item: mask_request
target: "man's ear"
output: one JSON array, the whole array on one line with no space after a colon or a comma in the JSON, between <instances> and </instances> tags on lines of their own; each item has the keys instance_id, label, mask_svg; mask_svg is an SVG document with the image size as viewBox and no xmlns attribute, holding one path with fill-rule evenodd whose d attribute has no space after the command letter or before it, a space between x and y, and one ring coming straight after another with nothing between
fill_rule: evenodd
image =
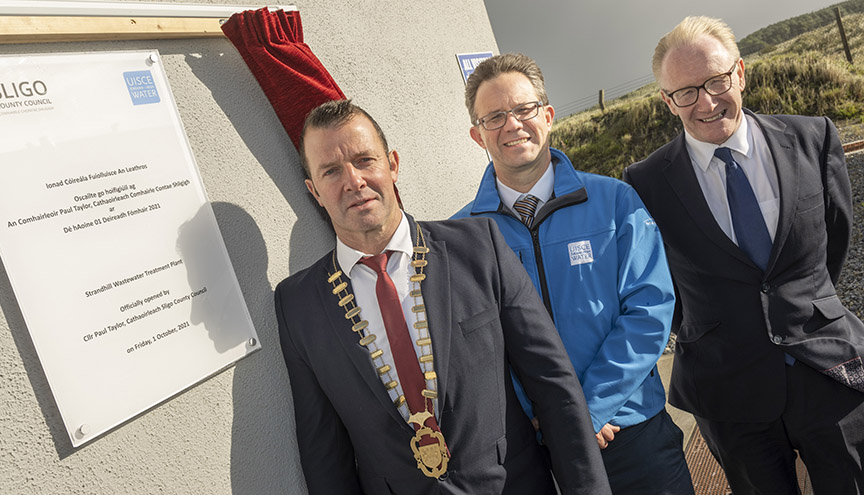
<instances>
[{"instance_id":1,"label":"man's ear","mask_svg":"<svg viewBox=\"0 0 864 495\"><path fill-rule=\"evenodd\" d=\"M324 207L321 201L318 193L311 179L305 179L305 184L307 188L311 195L315 198L319 205L319 206Z\"/></svg>"},{"instance_id":2,"label":"man's ear","mask_svg":"<svg viewBox=\"0 0 864 495\"><path fill-rule=\"evenodd\" d=\"M743 59L739 59L737 66L737 72L739 79L739 86L738 88L740 92L743 92L745 88L745 67Z\"/></svg>"},{"instance_id":3,"label":"man's ear","mask_svg":"<svg viewBox=\"0 0 864 495\"><path fill-rule=\"evenodd\" d=\"M469 131L471 137L479 146L485 150L486 146L483 140L483 138L479 130L478 126L472 126Z\"/></svg>"},{"instance_id":4,"label":"man's ear","mask_svg":"<svg viewBox=\"0 0 864 495\"><path fill-rule=\"evenodd\" d=\"M389 166L392 179L394 184L395 184L398 178L399 166L399 156L397 150L391 150L388 155Z\"/></svg>"},{"instance_id":5,"label":"man's ear","mask_svg":"<svg viewBox=\"0 0 864 495\"><path fill-rule=\"evenodd\" d=\"M551 130L554 119L555 112L554 108L550 105L546 105L542 110L544 115L544 119L546 122L549 129Z\"/></svg>"},{"instance_id":6,"label":"man's ear","mask_svg":"<svg viewBox=\"0 0 864 495\"><path fill-rule=\"evenodd\" d=\"M670 97L661 89L659 92L661 98L667 106L672 114L678 116L677 110L677 106L675 106Z\"/></svg>"}]
</instances>

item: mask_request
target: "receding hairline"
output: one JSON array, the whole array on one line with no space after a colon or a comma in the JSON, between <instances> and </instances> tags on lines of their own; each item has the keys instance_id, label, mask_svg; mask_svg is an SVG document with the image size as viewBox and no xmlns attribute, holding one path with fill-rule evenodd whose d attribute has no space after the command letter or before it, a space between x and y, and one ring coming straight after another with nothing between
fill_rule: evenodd
<instances>
[{"instance_id":1,"label":"receding hairline","mask_svg":"<svg viewBox=\"0 0 864 495\"><path fill-rule=\"evenodd\" d=\"M663 73L663 66L670 53L684 47L691 47L705 37L715 39L735 61L741 57L732 29L721 19L704 16L689 16L684 19L670 31L661 38L656 46L652 60L652 69L655 79L659 82Z\"/></svg>"}]
</instances>

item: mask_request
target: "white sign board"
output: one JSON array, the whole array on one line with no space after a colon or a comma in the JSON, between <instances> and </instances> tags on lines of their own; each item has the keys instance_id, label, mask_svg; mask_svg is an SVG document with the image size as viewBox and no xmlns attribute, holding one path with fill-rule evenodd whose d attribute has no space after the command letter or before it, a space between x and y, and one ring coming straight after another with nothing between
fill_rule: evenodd
<instances>
[{"instance_id":1,"label":"white sign board","mask_svg":"<svg viewBox=\"0 0 864 495\"><path fill-rule=\"evenodd\" d=\"M80 445L220 371L260 346L190 149L157 51L133 51L100 53L0 56L0 255L73 445Z\"/></svg>"}]
</instances>

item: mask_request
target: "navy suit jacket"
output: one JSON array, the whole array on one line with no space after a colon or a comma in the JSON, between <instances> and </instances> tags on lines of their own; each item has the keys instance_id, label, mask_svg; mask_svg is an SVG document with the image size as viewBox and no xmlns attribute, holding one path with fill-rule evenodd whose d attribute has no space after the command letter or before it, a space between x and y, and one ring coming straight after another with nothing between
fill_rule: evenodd
<instances>
[{"instance_id":1,"label":"navy suit jacket","mask_svg":"<svg viewBox=\"0 0 864 495\"><path fill-rule=\"evenodd\" d=\"M357 334L353 332L326 278L334 271L332 254L278 284L275 295L281 345L290 376L301 460L310 492L324 494L496 494L555 493L549 470L532 428L515 395L509 373L511 365L531 397L551 453L555 475L563 493L605 494L610 492L581 387L554 326L528 276L490 219L420 222L429 251L422 293L427 312L438 382L439 425L452 455L445 479L429 479L417 469L409 444L414 432L390 400ZM416 236L415 222L409 217L412 238Z\"/></svg>"},{"instance_id":2,"label":"navy suit jacket","mask_svg":"<svg viewBox=\"0 0 864 495\"><path fill-rule=\"evenodd\" d=\"M718 226L704 198L682 135L624 171L624 179L637 190L661 231L679 299L676 357L670 387L670 404L713 421L769 421L779 417L785 406L786 395L784 353L858 390L864 391L864 374L861 357L864 347L864 326L838 299L835 289L848 248L852 224L851 190L842 147L835 127L828 118L753 115L764 134L776 168L779 184L780 216L769 262L764 273Z\"/></svg>"}]
</instances>

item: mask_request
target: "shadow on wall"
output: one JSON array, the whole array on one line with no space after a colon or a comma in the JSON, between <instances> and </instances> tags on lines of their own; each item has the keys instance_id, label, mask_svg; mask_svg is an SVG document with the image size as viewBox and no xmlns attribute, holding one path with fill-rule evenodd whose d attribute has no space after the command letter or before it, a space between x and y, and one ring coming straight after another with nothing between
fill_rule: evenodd
<instances>
[{"instance_id":1,"label":"shadow on wall","mask_svg":"<svg viewBox=\"0 0 864 495\"><path fill-rule=\"evenodd\" d=\"M310 265L334 246L334 236L325 212L309 194L304 183L305 176L296 150L259 85L234 47L226 40L219 39L196 45L199 50L195 55L185 54L185 60L195 75L211 92L213 98L225 114L244 143L270 177L297 217L291 231L289 258L289 271L294 273ZM289 246L278 246L277 249L287 249ZM280 151L274 155L274 148Z\"/></svg>"},{"instance_id":2,"label":"shadow on wall","mask_svg":"<svg viewBox=\"0 0 864 495\"><path fill-rule=\"evenodd\" d=\"M233 416L231 446L231 480L233 493L306 493L297 451L292 402L288 378L279 347L272 290L267 279L268 254L261 232L250 215L236 205L218 202L211 205L262 347L261 351L237 363L234 368L233 383ZM4 267L0 263L0 305L60 459L64 459L76 452L67 435L59 412ZM200 213L185 225L179 243L185 245L218 242L217 238L202 238ZM223 350L239 343L228 334L210 335L216 349ZM190 283L195 284L196 266L206 266L207 260L189 260ZM195 315L200 309L193 306L191 320L205 315Z\"/></svg>"},{"instance_id":3,"label":"shadow on wall","mask_svg":"<svg viewBox=\"0 0 864 495\"><path fill-rule=\"evenodd\" d=\"M204 204L193 217L179 227L177 235L177 251L184 263L189 289L193 291L207 290L206 297L192 299L189 311L189 321L194 325L204 325L216 351L221 354L244 344L249 337L234 329L245 328L247 323L243 313L243 308L238 306L234 291L233 276L230 272L214 273L211 267L222 266L223 256L220 244L225 235L221 236L212 226L211 205ZM235 259L240 255L244 255L243 261L247 261L246 256L254 256L254 262L263 263L266 274L267 252L254 252L238 253ZM262 237L256 226L257 237ZM243 210L233 206L244 214ZM235 235L232 230L228 234Z\"/></svg>"},{"instance_id":4,"label":"shadow on wall","mask_svg":"<svg viewBox=\"0 0 864 495\"><path fill-rule=\"evenodd\" d=\"M260 358L242 360L236 365L234 375L234 419L232 431L231 479L233 493L306 493L297 449L293 409L287 373L280 350L273 298L267 275L267 249L260 231L250 215L237 206L225 203L213 203L213 209L262 346ZM193 55L186 54L185 59L194 74L211 92L212 96L256 160L267 173L297 218L291 227L289 246L271 246L276 251L288 250L288 273L280 274L281 278L306 268L332 248L335 237L323 209L319 207L304 185L305 176L295 149L266 97L243 60L227 40L214 40L197 46L199 52ZM258 454L277 455L279 459L260 459Z\"/></svg>"},{"instance_id":5,"label":"shadow on wall","mask_svg":"<svg viewBox=\"0 0 864 495\"><path fill-rule=\"evenodd\" d=\"M51 436L59 458L63 459L75 452L64 426L61 416L35 348L17 301L14 295L5 267L0 263L0 307L6 320L33 391Z\"/></svg>"},{"instance_id":6,"label":"shadow on wall","mask_svg":"<svg viewBox=\"0 0 864 495\"><path fill-rule=\"evenodd\" d=\"M232 430L231 477L233 493L306 493L297 450L290 385L279 346L272 291L267 274L268 254L260 229L248 213L236 205L217 202L212 207L263 350L235 364L233 388L234 414ZM297 153L268 101L242 59L227 39L196 40L194 54L179 47L186 45L173 42L115 42L110 44L74 43L63 45L68 51L135 50L158 48L161 54L181 56L227 117L239 136L278 189L297 218L291 227L289 246L272 246L279 251L288 250L288 275L307 267L333 247L334 237L325 213L309 194L303 182L305 178ZM0 305L60 459L75 453L64 426L4 267L0 264ZM29 53L53 52L53 47L34 45L28 48ZM217 335L213 345L221 347Z\"/></svg>"},{"instance_id":7,"label":"shadow on wall","mask_svg":"<svg viewBox=\"0 0 864 495\"><path fill-rule=\"evenodd\" d=\"M292 401L287 373L279 346L272 290L267 278L268 256L264 239L254 219L243 209L233 204L218 202L211 204L245 300L261 343L261 351L237 363L234 368L233 387L233 401L234 409L231 448L231 477L232 493L240 494L269 493L305 493L305 486L297 452Z\"/></svg>"}]
</instances>

